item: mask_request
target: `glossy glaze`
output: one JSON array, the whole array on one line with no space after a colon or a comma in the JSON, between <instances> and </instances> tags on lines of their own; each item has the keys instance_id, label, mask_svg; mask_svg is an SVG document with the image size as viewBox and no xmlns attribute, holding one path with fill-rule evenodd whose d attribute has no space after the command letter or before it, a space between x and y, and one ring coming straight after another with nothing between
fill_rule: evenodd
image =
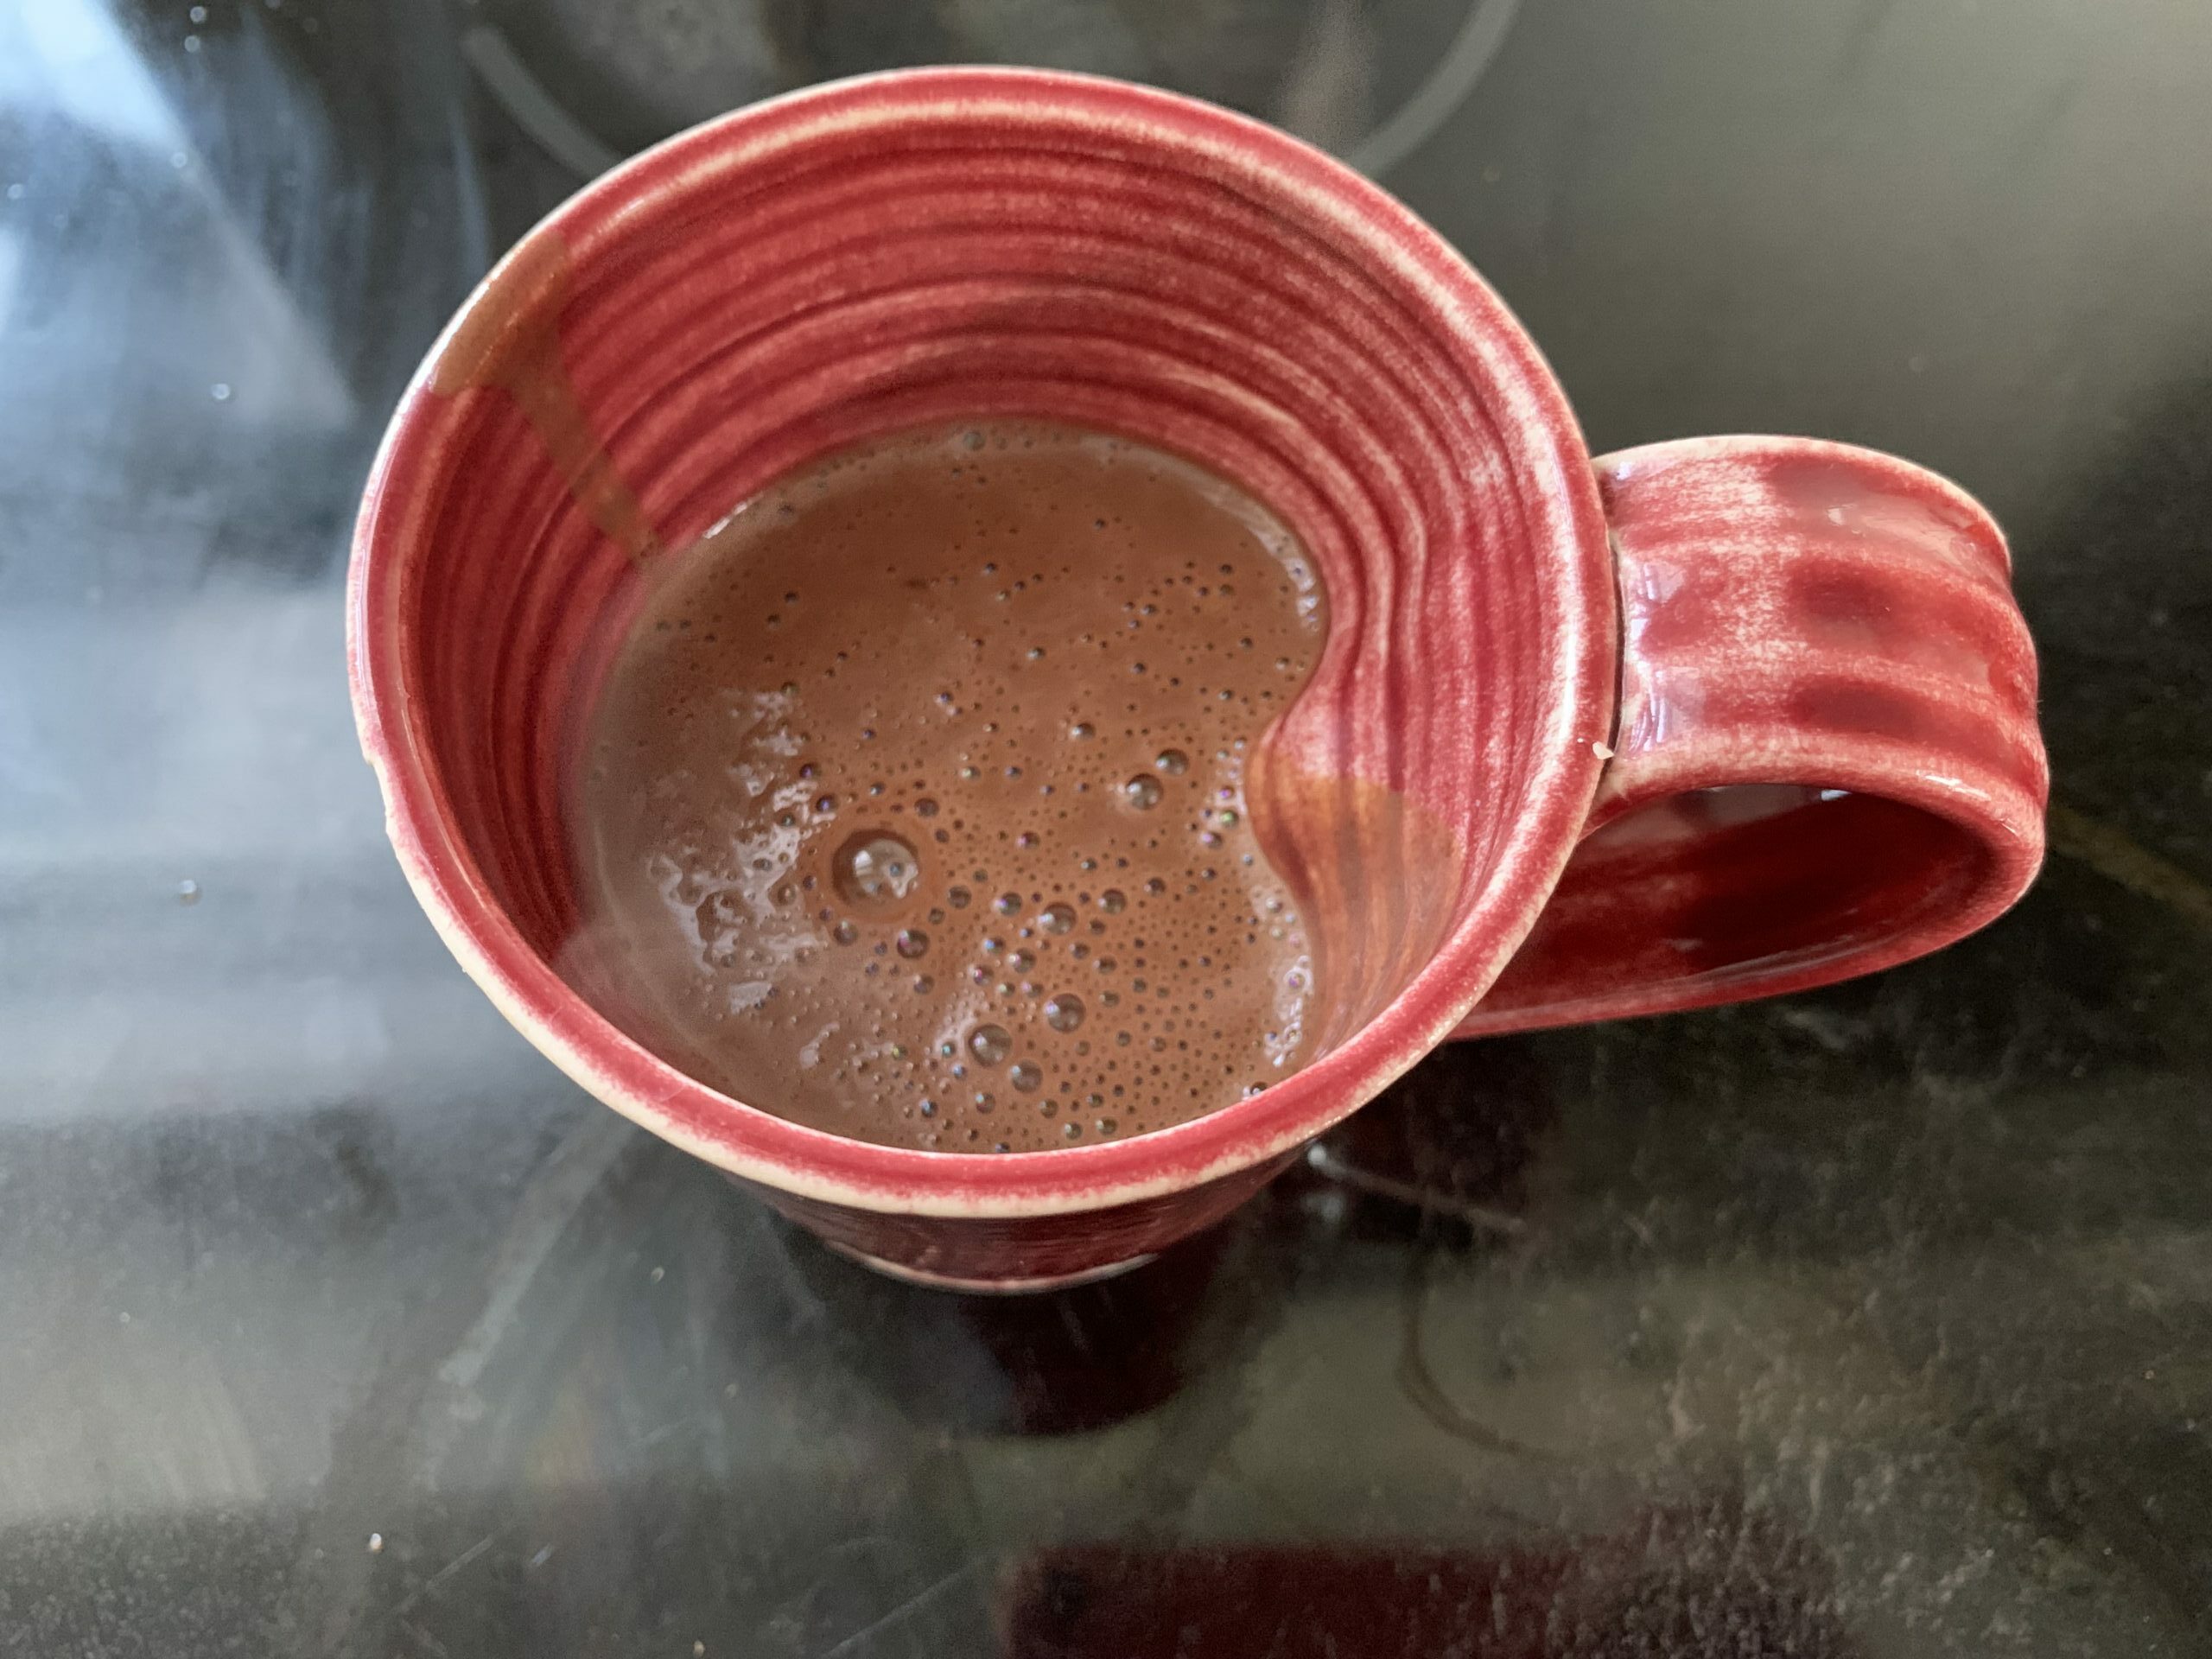
<instances>
[{"instance_id":1,"label":"glossy glaze","mask_svg":"<svg viewBox=\"0 0 2212 1659\"><path fill-rule=\"evenodd\" d=\"M2036 722L2034 650L2012 594L2005 539L1985 510L1948 481L1895 458L1843 445L1795 438L1729 437L1657 443L1597 461L1618 552L1623 605L1623 662L1616 736L1583 840L1532 935L1461 1029L1465 1036L1706 1006L1805 988L1884 968L1938 948L1995 918L2023 893L2041 861L2049 774Z\"/></svg>"}]
</instances>

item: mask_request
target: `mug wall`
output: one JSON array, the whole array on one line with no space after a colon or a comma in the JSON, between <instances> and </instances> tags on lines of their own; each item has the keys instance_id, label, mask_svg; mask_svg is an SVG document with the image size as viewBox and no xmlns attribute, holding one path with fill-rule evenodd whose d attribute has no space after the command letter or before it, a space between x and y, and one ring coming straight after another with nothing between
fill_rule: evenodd
<instances>
[{"instance_id":1,"label":"mug wall","mask_svg":"<svg viewBox=\"0 0 2212 1659\"><path fill-rule=\"evenodd\" d=\"M764 124L755 140L681 141L558 213L499 269L410 392L386 464L421 480L380 519L414 742L488 906L543 963L560 968L577 917L562 798L585 712L647 575L772 478L826 451L899 429L958 417L1046 416L1117 431L1191 454L1272 504L1306 544L1329 595L1331 636L1309 690L1268 734L1249 779L1254 818L1268 851L1303 897L1320 971L1323 1052L1351 1040L1427 973L1457 937L1472 939L1530 894L1497 890L1495 872L1529 829L1530 803L1586 709L1563 683L1586 667L1594 496L1571 430L1529 400L1548 380L1517 331L1469 327L1465 273L1426 229L1379 195L1348 207L1312 154L1259 129L1223 136L1167 107L1110 122L1015 94L971 121L953 107L840 119L834 93L815 120Z\"/></svg>"}]
</instances>

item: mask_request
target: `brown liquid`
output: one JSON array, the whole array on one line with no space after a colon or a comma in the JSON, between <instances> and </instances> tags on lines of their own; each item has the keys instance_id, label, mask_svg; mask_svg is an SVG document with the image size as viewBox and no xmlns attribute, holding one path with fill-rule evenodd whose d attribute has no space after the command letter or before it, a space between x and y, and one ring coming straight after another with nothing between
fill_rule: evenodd
<instances>
[{"instance_id":1,"label":"brown liquid","mask_svg":"<svg viewBox=\"0 0 2212 1659\"><path fill-rule=\"evenodd\" d=\"M1288 1073L1306 1056L1312 972L1302 925L1247 821L1243 781L1255 743L1309 676L1325 632L1322 594L1296 540L1251 499L1189 463L1128 442L1060 427L1006 422L908 434L846 452L773 486L663 568L612 668L589 730L572 820L584 925L569 971L633 1010L639 1037L715 1088L804 1123L859 1140L957 1151L1053 1148L1156 1128L1211 1111Z\"/></svg>"}]
</instances>

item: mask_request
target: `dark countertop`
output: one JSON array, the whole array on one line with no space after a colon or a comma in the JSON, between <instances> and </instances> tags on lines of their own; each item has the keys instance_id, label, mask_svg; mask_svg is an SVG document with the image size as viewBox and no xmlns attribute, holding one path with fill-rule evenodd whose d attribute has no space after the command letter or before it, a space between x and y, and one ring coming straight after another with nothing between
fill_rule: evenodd
<instances>
[{"instance_id":1,"label":"dark countertop","mask_svg":"<svg viewBox=\"0 0 2212 1659\"><path fill-rule=\"evenodd\" d=\"M0 0L0 1655L675 1656L2176 1655L2212 1653L2212 10L2194 0L1529 0L1460 29L1459 0L664 0L619 30L588 0ZM2056 794L2052 861L2013 915L1941 957L1813 996L1443 1052L1225 1227L1116 1282L1011 1303L902 1288L836 1259L566 1084L466 983L411 901L387 848L345 700L340 589L350 515L377 433L420 352L491 257L608 151L778 85L891 60L1047 52L1239 101L1363 154L1501 288L1553 358L1598 449L1708 430L1808 431L1897 450L1958 477L2007 524L2042 661ZM1415 89L1439 64L1474 88Z\"/></svg>"}]
</instances>

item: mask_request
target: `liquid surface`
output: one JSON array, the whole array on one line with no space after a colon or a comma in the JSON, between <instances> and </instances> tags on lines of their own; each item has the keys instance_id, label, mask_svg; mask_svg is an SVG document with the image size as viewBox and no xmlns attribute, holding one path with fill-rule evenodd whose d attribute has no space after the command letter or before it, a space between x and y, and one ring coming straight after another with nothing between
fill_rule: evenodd
<instances>
[{"instance_id":1,"label":"liquid surface","mask_svg":"<svg viewBox=\"0 0 2212 1659\"><path fill-rule=\"evenodd\" d=\"M595 707L570 812L583 920L568 971L656 1051L721 1091L810 1126L869 1141L950 1151L1038 1150L1128 1135L1203 1115L1288 1074L1306 1056L1312 969L1300 918L1252 833L1243 788L1252 747L1308 678L1325 633L1322 594L1297 541L1255 501L1192 464L1135 443L1058 426L990 423L904 435L844 453L776 485L662 567Z\"/></svg>"}]
</instances>

